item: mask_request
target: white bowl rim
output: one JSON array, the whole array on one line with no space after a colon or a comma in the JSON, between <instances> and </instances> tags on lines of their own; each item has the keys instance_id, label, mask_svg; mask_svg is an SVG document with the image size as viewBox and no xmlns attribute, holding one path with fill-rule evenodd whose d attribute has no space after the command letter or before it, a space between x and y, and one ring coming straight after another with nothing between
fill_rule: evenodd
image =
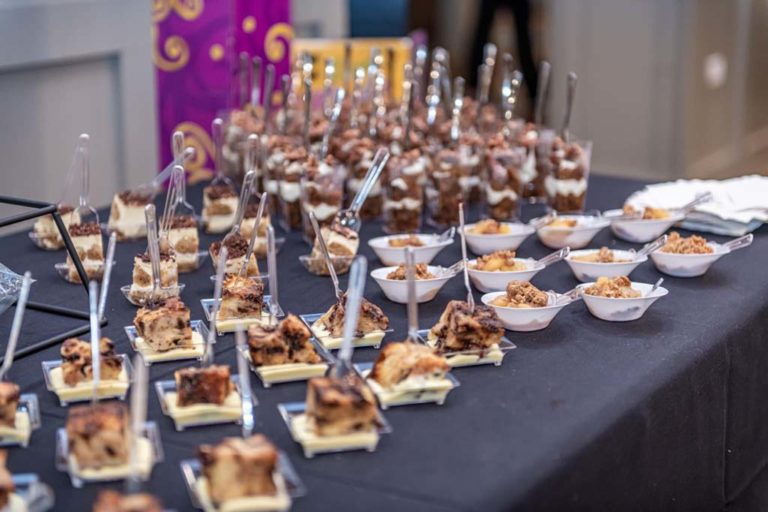
<instances>
[{"instance_id":1,"label":"white bowl rim","mask_svg":"<svg viewBox=\"0 0 768 512\"><path fill-rule=\"evenodd\" d=\"M491 301L502 294L506 294L506 291L496 291L492 292L488 292L481 296L481 301L486 305L506 311L524 311L528 312L533 311L542 311L556 309L560 309L574 302L575 300L564 302L560 304L554 304L541 307L531 308L520 308L500 306L491 303ZM560 298L564 295L556 291L556 298Z\"/></svg>"},{"instance_id":2,"label":"white bowl rim","mask_svg":"<svg viewBox=\"0 0 768 512\"><path fill-rule=\"evenodd\" d=\"M406 247L392 247L387 244L383 244L384 241L388 242L388 240L396 238L403 238L409 235L399 234L401 235L387 235L373 238L368 241L369 246L374 249L380 249L398 251L402 251ZM453 244L454 238L449 238L446 240L441 242L435 241L431 243L425 243L425 245L417 247L412 247L414 251L433 249ZM419 237L428 237L437 238L440 234L414 234Z\"/></svg>"},{"instance_id":3,"label":"white bowl rim","mask_svg":"<svg viewBox=\"0 0 768 512\"><path fill-rule=\"evenodd\" d=\"M377 281L392 283L398 283L407 284L407 280L390 279L376 275L377 273L386 275L384 271L387 273L399 267L397 266L387 266L378 268L371 271L369 275ZM450 275L432 278L433 279L417 279L416 283L422 282L425 283L435 282L449 279L455 276L458 273L455 273ZM431 271L438 267L434 265L428 265L428 269Z\"/></svg>"},{"instance_id":4,"label":"white bowl rim","mask_svg":"<svg viewBox=\"0 0 768 512\"><path fill-rule=\"evenodd\" d=\"M648 255L644 255L642 258L629 261L619 262L611 262L607 263L603 262L590 262L577 260L573 260L572 257L574 255L578 256L584 254L593 253L599 251L599 249L578 249L570 252L568 256L564 259L567 261L582 265L609 266L614 266L636 264L640 264L646 262L648 259ZM631 252L629 250L621 249L610 249L613 251Z\"/></svg>"},{"instance_id":5,"label":"white bowl rim","mask_svg":"<svg viewBox=\"0 0 768 512\"><path fill-rule=\"evenodd\" d=\"M587 224L578 223L576 227L567 227L546 225L539 228L538 231L574 232L578 232L599 229L609 226L611 223L610 219L600 216L592 215L588 216L584 215L560 215L556 218L563 218L567 219L571 218L582 219L590 219Z\"/></svg>"},{"instance_id":6,"label":"white bowl rim","mask_svg":"<svg viewBox=\"0 0 768 512\"><path fill-rule=\"evenodd\" d=\"M526 270L507 271L494 271L478 270L470 267L472 264L476 264L477 258L475 258L467 261L468 267L468 271L471 273L494 275L511 275L527 273L533 271L540 271L546 267L532 258L514 258L515 261L521 261L530 265Z\"/></svg>"},{"instance_id":7,"label":"white bowl rim","mask_svg":"<svg viewBox=\"0 0 768 512\"><path fill-rule=\"evenodd\" d=\"M666 218L660 219L627 218L614 219L607 218L613 223L647 224L645 225L669 223L673 224L682 220L687 216L679 212ZM619 209L612 209L603 212L604 216L609 214L618 213L623 213L623 210Z\"/></svg>"},{"instance_id":8,"label":"white bowl rim","mask_svg":"<svg viewBox=\"0 0 768 512\"><path fill-rule=\"evenodd\" d=\"M466 224L465 227L465 237L472 237L494 239L510 238L530 235L536 231L534 227L524 223L506 222L501 222L501 224L507 225L512 227L512 229L519 229L518 232L490 234L471 233L467 230L472 227L478 223Z\"/></svg>"},{"instance_id":9,"label":"white bowl rim","mask_svg":"<svg viewBox=\"0 0 768 512\"><path fill-rule=\"evenodd\" d=\"M660 298L665 296L669 293L668 289L660 285L654 292L653 295L637 297L625 297L621 298L607 297L582 293L581 296L584 300L591 300L593 299L601 301L619 301L642 300L648 300ZM593 280L592 282L588 282L578 285L579 289L583 290L590 286L596 284ZM652 287L654 284L634 282L631 284L640 284Z\"/></svg>"}]
</instances>

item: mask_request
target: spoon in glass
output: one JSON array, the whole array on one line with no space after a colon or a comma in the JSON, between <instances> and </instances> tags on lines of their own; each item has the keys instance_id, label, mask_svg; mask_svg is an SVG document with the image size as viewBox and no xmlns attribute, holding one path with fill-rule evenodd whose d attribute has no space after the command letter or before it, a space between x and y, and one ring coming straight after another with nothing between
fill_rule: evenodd
<instances>
[{"instance_id":1,"label":"spoon in glass","mask_svg":"<svg viewBox=\"0 0 768 512\"><path fill-rule=\"evenodd\" d=\"M334 221L342 226L353 230L359 232L361 226L360 211L368 195L381 174L389 158L389 150L379 147L358 191L349 207L338 212Z\"/></svg>"}]
</instances>

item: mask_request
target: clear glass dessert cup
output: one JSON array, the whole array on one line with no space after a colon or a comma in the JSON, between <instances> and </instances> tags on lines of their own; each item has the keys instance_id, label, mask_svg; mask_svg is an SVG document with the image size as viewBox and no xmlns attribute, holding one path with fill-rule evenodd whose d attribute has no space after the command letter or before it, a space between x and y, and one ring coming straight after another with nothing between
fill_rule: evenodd
<instances>
[{"instance_id":1,"label":"clear glass dessert cup","mask_svg":"<svg viewBox=\"0 0 768 512\"><path fill-rule=\"evenodd\" d=\"M482 191L485 210L488 217L500 222L513 221L519 219L521 200L523 193L522 169L526 161L526 149L522 147L513 147L511 148L497 148L489 150L486 156L487 169Z\"/></svg>"},{"instance_id":2,"label":"clear glass dessert cup","mask_svg":"<svg viewBox=\"0 0 768 512\"><path fill-rule=\"evenodd\" d=\"M420 231L424 199L423 183L424 177L424 167L420 157L415 160L398 159L394 167L388 167L389 177L383 188L383 209L384 231L389 234L416 233Z\"/></svg>"},{"instance_id":3,"label":"clear glass dessert cup","mask_svg":"<svg viewBox=\"0 0 768 512\"><path fill-rule=\"evenodd\" d=\"M584 212L585 206L591 163L592 141L573 140L569 143L556 142L549 159L552 165L550 174L545 177L545 186L549 203L554 210L565 213L576 212Z\"/></svg>"},{"instance_id":4,"label":"clear glass dessert cup","mask_svg":"<svg viewBox=\"0 0 768 512\"><path fill-rule=\"evenodd\" d=\"M313 212L320 226L329 226L343 206L343 177L340 172L334 171L330 173L318 175L313 178L301 178L301 206L302 224L304 236L311 242L315 236L309 215Z\"/></svg>"}]
</instances>

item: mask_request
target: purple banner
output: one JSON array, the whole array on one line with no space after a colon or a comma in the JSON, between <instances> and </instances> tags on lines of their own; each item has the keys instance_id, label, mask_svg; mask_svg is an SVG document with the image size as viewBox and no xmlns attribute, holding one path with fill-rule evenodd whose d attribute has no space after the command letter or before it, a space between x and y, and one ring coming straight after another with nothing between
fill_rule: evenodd
<instances>
[{"instance_id":1,"label":"purple banner","mask_svg":"<svg viewBox=\"0 0 768 512\"><path fill-rule=\"evenodd\" d=\"M153 0L153 59L156 69L159 163L161 168L172 159L170 141L173 132L179 130L184 133L186 145L196 148L196 157L186 166L191 182L208 179L211 173L214 151L210 131L211 120L236 103L238 54L243 51L262 58L265 66L270 62L275 65L277 78L289 71L290 43L293 36L290 14L290 0Z\"/></svg>"}]
</instances>

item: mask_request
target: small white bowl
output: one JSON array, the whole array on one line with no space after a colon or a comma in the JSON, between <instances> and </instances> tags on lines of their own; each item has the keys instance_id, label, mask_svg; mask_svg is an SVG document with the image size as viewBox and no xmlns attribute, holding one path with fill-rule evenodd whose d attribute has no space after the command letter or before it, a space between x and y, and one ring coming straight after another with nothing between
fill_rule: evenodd
<instances>
[{"instance_id":1,"label":"small white bowl","mask_svg":"<svg viewBox=\"0 0 768 512\"><path fill-rule=\"evenodd\" d=\"M678 222L686 217L681 213L673 213L669 218L663 219L619 219L611 221L611 230L615 236L626 241L637 243L644 243L649 242L657 238ZM604 214L606 217L623 215L623 211L618 209L606 211Z\"/></svg>"},{"instance_id":2,"label":"small white bowl","mask_svg":"<svg viewBox=\"0 0 768 512\"><path fill-rule=\"evenodd\" d=\"M387 298L395 303L407 304L408 300L407 281L401 280L387 279L386 276L398 267L391 266L389 267L384 267L371 271L370 275L378 284ZM420 280L415 280L417 304L432 301L440 290L456 273L451 273L437 266L430 266L427 267L430 272L438 277L432 279Z\"/></svg>"},{"instance_id":3,"label":"small white bowl","mask_svg":"<svg viewBox=\"0 0 768 512\"><path fill-rule=\"evenodd\" d=\"M597 253L599 249L587 249L587 250L572 251L566 259L567 263L577 280L583 282L594 281L599 277L609 277L628 276L636 267L648 260L648 256L643 256L635 260L635 251L613 250L615 257L619 259L626 259L631 261L627 262L604 263L579 261L574 259L576 257Z\"/></svg>"},{"instance_id":4,"label":"small white bowl","mask_svg":"<svg viewBox=\"0 0 768 512\"><path fill-rule=\"evenodd\" d=\"M515 261L524 263L526 266L526 270L514 271L487 271L477 270L472 267L478 263L476 259L468 261L468 270L470 279L472 283L479 291L486 292L500 291L505 290L508 283L513 280L522 281L529 281L539 272L545 268L545 265L534 259L528 258L515 258Z\"/></svg>"},{"instance_id":5,"label":"small white bowl","mask_svg":"<svg viewBox=\"0 0 768 512\"><path fill-rule=\"evenodd\" d=\"M622 322L635 320L640 318L655 301L668 294L668 290L663 287L659 287L649 296L645 295L652 289L653 285L645 283L632 283L632 288L641 292L643 296L636 298L611 298L591 295L584 293L580 294L591 314L600 319L615 322ZM595 283L591 282L580 285L582 291Z\"/></svg>"},{"instance_id":6,"label":"small white bowl","mask_svg":"<svg viewBox=\"0 0 768 512\"><path fill-rule=\"evenodd\" d=\"M558 215L558 219L576 219L578 222L577 226L572 228L562 227L554 227L546 225L537 230L537 234L540 241L546 246L555 249L557 249L569 246L573 249L580 249L586 247L598 232L610 224L610 220L602 217L582 215Z\"/></svg>"},{"instance_id":7,"label":"small white bowl","mask_svg":"<svg viewBox=\"0 0 768 512\"><path fill-rule=\"evenodd\" d=\"M481 297L481 301L494 309L507 330L519 332L528 332L540 330L546 328L560 311L574 300L563 294L555 293L549 293L550 297L547 306L534 308L519 308L498 306L491 303L498 297L505 295L507 291L499 291L485 294Z\"/></svg>"},{"instance_id":8,"label":"small white bowl","mask_svg":"<svg viewBox=\"0 0 768 512\"><path fill-rule=\"evenodd\" d=\"M510 232L501 234L480 234L472 233L471 230L474 224L465 225L465 237L470 250L474 253L480 255L488 254L500 250L516 250L528 236L535 232L534 228L526 224L518 223L501 223L509 228Z\"/></svg>"},{"instance_id":9,"label":"small white bowl","mask_svg":"<svg viewBox=\"0 0 768 512\"><path fill-rule=\"evenodd\" d=\"M389 246L389 240L403 238L409 235L392 235L390 236L384 236L371 239L368 244L373 250L384 265L391 266L396 266L405 262L405 247L393 247ZM418 234L416 235L424 244L424 246L418 247L413 247L414 257L415 264L422 263L429 264L439 252L453 243L453 236L442 242L438 241L439 234Z\"/></svg>"},{"instance_id":10,"label":"small white bowl","mask_svg":"<svg viewBox=\"0 0 768 512\"><path fill-rule=\"evenodd\" d=\"M709 242L708 245L713 248L713 253L707 254L686 254L668 253L658 250L651 253L651 257L656 267L660 272L676 277L696 277L705 274L712 264L722 257L734 251L751 245L753 238L753 234L749 234L742 237L735 239L723 244L719 244L714 242Z\"/></svg>"}]
</instances>

